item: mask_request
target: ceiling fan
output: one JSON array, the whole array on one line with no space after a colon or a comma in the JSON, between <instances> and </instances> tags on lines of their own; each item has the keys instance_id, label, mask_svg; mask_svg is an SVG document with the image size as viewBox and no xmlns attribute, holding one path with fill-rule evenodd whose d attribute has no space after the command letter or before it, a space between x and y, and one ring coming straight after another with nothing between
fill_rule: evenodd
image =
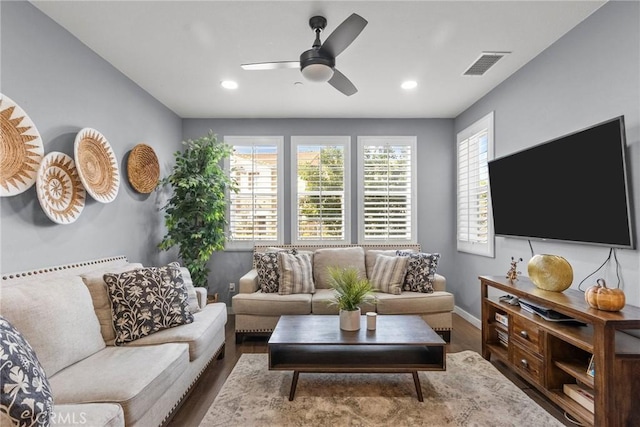
<instances>
[{"instance_id":1,"label":"ceiling fan","mask_svg":"<svg viewBox=\"0 0 640 427\"><path fill-rule=\"evenodd\" d=\"M246 70L267 70L289 68L299 68L306 79L318 82L327 82L342 93L348 96L355 94L358 88L343 74L335 68L335 58L347 48L361 32L368 23L365 19L354 13L340 24L322 43L320 39L320 34L326 26L327 20L321 16L314 16L310 18L309 23L316 35L312 48L302 53L298 61L285 61L242 64L241 67Z\"/></svg>"}]
</instances>

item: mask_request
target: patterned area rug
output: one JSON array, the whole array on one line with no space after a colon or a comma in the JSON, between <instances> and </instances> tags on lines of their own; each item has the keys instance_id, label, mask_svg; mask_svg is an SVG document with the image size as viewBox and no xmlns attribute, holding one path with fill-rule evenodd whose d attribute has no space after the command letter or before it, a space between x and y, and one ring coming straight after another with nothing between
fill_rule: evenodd
<instances>
[{"instance_id":1,"label":"patterned area rug","mask_svg":"<svg viewBox=\"0 0 640 427\"><path fill-rule=\"evenodd\" d=\"M287 400L293 373L288 371L268 371L268 354L243 354L201 423L199 427L230 426L385 426L563 426L560 422L539 406L488 362L474 351L447 354L447 370L443 372L419 372L424 398L422 403L417 400L415 387L411 374L323 374L301 373L294 401Z\"/></svg>"}]
</instances>

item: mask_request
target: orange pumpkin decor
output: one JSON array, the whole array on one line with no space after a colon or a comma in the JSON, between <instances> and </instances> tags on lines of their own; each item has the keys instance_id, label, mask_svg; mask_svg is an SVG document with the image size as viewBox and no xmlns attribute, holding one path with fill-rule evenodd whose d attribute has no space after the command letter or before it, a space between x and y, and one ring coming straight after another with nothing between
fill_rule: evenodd
<instances>
[{"instance_id":1,"label":"orange pumpkin decor","mask_svg":"<svg viewBox=\"0 0 640 427\"><path fill-rule=\"evenodd\" d=\"M626 301L624 292L620 289L616 288L608 288L604 279L601 278L597 280L597 284L587 289L585 293L585 299L589 306L596 309L615 312L621 310L625 305Z\"/></svg>"}]
</instances>

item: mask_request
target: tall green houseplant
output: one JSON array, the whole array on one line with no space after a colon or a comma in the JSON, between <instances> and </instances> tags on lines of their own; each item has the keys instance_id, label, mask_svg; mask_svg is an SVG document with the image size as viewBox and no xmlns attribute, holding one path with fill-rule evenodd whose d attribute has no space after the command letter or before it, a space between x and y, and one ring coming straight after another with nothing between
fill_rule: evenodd
<instances>
[{"instance_id":1,"label":"tall green houseplant","mask_svg":"<svg viewBox=\"0 0 640 427\"><path fill-rule=\"evenodd\" d=\"M189 270L195 286L207 286L209 270L207 264L214 251L223 249L226 240L225 227L227 223L226 217L228 198L227 191L238 191L235 183L224 170L221 162L232 154L232 147L217 138L213 132L209 131L208 135L192 140L183 141L185 149L175 153L175 164L170 175L162 179L161 185L171 185L173 193L167 204L163 207L165 215L166 234L158 246L164 251L178 245L179 254L184 266Z\"/></svg>"}]
</instances>

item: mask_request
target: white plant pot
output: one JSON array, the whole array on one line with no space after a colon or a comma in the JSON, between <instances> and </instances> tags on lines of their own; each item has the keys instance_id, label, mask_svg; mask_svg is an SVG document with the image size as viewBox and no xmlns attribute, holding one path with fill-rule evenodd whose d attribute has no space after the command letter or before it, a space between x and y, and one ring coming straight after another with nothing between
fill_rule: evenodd
<instances>
[{"instance_id":1,"label":"white plant pot","mask_svg":"<svg viewBox=\"0 0 640 427\"><path fill-rule=\"evenodd\" d=\"M341 309L339 314L340 318L340 329L348 331L356 331L360 329L361 315L361 311L359 307L357 310L349 311Z\"/></svg>"}]
</instances>

